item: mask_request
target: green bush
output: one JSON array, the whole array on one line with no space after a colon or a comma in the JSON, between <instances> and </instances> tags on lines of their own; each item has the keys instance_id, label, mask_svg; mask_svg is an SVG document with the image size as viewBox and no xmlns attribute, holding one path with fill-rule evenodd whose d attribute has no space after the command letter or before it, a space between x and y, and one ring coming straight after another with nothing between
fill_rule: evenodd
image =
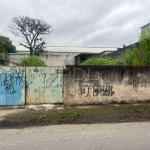
<instances>
[{"instance_id":1,"label":"green bush","mask_svg":"<svg viewBox=\"0 0 150 150\"><path fill-rule=\"evenodd\" d=\"M118 59L114 59L109 57L101 57L97 58L93 57L94 58L91 58L82 63L82 65L123 65L124 63L121 59L117 58Z\"/></svg>"},{"instance_id":2,"label":"green bush","mask_svg":"<svg viewBox=\"0 0 150 150\"><path fill-rule=\"evenodd\" d=\"M148 33L142 32L140 39L139 43L140 42L141 55L142 61L143 66L144 65L150 65L150 30Z\"/></svg>"},{"instance_id":3,"label":"green bush","mask_svg":"<svg viewBox=\"0 0 150 150\"><path fill-rule=\"evenodd\" d=\"M139 66L143 64L142 61L140 54L140 52L136 46L134 45L132 50L128 49L127 49L125 53L124 64L128 66Z\"/></svg>"},{"instance_id":4,"label":"green bush","mask_svg":"<svg viewBox=\"0 0 150 150\"><path fill-rule=\"evenodd\" d=\"M117 59L114 59L114 65L117 66L123 66L124 65L124 61L119 58L115 58Z\"/></svg>"},{"instance_id":5,"label":"green bush","mask_svg":"<svg viewBox=\"0 0 150 150\"><path fill-rule=\"evenodd\" d=\"M140 46L140 50L136 47L134 45L132 50L127 49L129 50L126 50L125 55L125 60L124 58L125 65L131 66L136 65L134 66L139 66L150 65L150 32L147 33L143 32L142 32L139 40Z\"/></svg>"},{"instance_id":6,"label":"green bush","mask_svg":"<svg viewBox=\"0 0 150 150\"><path fill-rule=\"evenodd\" d=\"M108 58L101 58L103 57L98 58L92 57L94 58L91 58L87 60L84 62L83 61L83 65L111 65L113 63L112 59L107 57Z\"/></svg>"},{"instance_id":7,"label":"green bush","mask_svg":"<svg viewBox=\"0 0 150 150\"><path fill-rule=\"evenodd\" d=\"M38 67L42 67L43 65L43 67L47 66L43 60L36 56L28 56L30 57L23 58L21 61L21 66L26 66L29 67L27 66L35 67L33 66Z\"/></svg>"}]
</instances>

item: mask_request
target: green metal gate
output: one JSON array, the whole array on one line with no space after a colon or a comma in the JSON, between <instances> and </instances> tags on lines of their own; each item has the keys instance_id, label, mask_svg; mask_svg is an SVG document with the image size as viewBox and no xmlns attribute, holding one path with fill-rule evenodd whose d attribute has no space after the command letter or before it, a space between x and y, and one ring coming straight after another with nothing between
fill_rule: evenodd
<instances>
[{"instance_id":1,"label":"green metal gate","mask_svg":"<svg viewBox=\"0 0 150 150\"><path fill-rule=\"evenodd\" d=\"M59 103L63 103L62 96L62 86L63 82L62 73L63 68L61 67L27 67L26 70L26 103L29 104L36 104Z\"/></svg>"}]
</instances>

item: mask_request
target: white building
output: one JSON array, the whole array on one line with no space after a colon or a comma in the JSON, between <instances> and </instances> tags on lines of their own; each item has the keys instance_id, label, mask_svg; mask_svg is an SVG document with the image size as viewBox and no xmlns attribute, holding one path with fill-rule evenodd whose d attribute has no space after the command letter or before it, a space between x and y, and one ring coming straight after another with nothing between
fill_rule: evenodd
<instances>
[{"instance_id":1,"label":"white building","mask_svg":"<svg viewBox=\"0 0 150 150\"><path fill-rule=\"evenodd\" d=\"M150 23L147 24L141 27L141 32L144 31L147 33L150 31Z\"/></svg>"},{"instance_id":2,"label":"white building","mask_svg":"<svg viewBox=\"0 0 150 150\"><path fill-rule=\"evenodd\" d=\"M75 63L75 56L79 55L81 53L88 53L86 54L93 53L98 54L104 51L116 51L117 49L118 48L110 47L58 47L52 46L54 47L48 47L44 50L47 51L43 53L40 57L44 60L48 67L49 66L61 66L65 67L65 65L74 65ZM16 46L17 52L18 53L14 53L10 54L10 61L12 61L16 63L20 63L20 59L25 57L29 56L29 49L26 48L22 46Z\"/></svg>"}]
</instances>

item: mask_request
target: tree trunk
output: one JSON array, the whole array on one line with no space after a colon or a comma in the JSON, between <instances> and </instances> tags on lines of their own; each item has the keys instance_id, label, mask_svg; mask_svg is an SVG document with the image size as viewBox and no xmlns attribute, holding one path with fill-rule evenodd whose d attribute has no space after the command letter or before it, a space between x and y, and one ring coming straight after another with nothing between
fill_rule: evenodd
<instances>
[{"instance_id":1,"label":"tree trunk","mask_svg":"<svg viewBox=\"0 0 150 150\"><path fill-rule=\"evenodd\" d=\"M33 56L33 49L34 48L30 47L30 56Z\"/></svg>"}]
</instances>

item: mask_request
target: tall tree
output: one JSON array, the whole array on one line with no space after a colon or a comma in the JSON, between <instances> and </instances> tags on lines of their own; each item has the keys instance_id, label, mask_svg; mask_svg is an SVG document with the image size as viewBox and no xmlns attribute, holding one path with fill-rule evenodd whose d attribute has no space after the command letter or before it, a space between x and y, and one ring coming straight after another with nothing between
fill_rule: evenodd
<instances>
[{"instance_id":1,"label":"tall tree","mask_svg":"<svg viewBox=\"0 0 150 150\"><path fill-rule=\"evenodd\" d=\"M19 17L14 17L10 22L9 27L11 32L16 36L20 37L24 39L24 42L19 42L20 44L21 45L29 49L30 51L30 56L35 55L39 56L43 51L44 53L44 48L46 47L46 43L43 38L42 35L47 35L51 33L52 32L51 28L52 26L41 20L37 19L30 18L26 16L17 16Z\"/></svg>"}]
</instances>

